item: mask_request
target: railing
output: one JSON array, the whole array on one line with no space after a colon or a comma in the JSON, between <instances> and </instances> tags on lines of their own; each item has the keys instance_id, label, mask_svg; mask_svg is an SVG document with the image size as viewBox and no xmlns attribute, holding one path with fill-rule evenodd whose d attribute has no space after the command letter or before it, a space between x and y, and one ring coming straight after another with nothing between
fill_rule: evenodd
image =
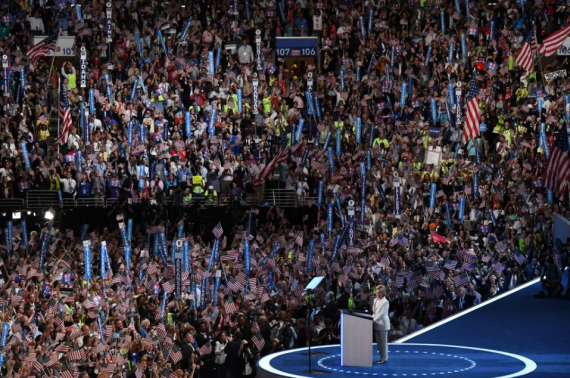
<instances>
[{"instance_id":1,"label":"railing","mask_svg":"<svg viewBox=\"0 0 570 378\"><path fill-rule=\"evenodd\" d=\"M116 198L93 198L87 197L61 198L57 190L29 190L26 195L26 199L8 199L0 200L0 208L15 209L22 208L36 209L59 208L86 207L112 207L117 200ZM263 197L256 193L246 193L242 204L246 206L257 206L264 202L284 208L302 206L306 206L313 197L303 197L299 198L294 190L276 189L266 189ZM227 206L231 204L232 200L227 193L219 193L219 197L214 200L206 200L206 198L193 196L191 206L210 207ZM166 204L171 205L172 199L167 199Z\"/></svg>"},{"instance_id":2,"label":"railing","mask_svg":"<svg viewBox=\"0 0 570 378\"><path fill-rule=\"evenodd\" d=\"M25 204L24 199L18 198L14 199L0 199L0 209L23 209L25 208Z\"/></svg>"}]
</instances>

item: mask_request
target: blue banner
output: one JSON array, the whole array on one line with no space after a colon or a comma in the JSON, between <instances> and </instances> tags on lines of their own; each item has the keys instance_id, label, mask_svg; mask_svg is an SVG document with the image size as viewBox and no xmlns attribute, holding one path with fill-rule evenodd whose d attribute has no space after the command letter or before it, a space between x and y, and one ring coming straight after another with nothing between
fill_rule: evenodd
<instances>
[{"instance_id":1,"label":"blue banner","mask_svg":"<svg viewBox=\"0 0 570 378\"><path fill-rule=\"evenodd\" d=\"M214 57L213 51L209 51L208 54L208 61L209 73L210 75L214 75L215 74Z\"/></svg>"},{"instance_id":2,"label":"blue banner","mask_svg":"<svg viewBox=\"0 0 570 378\"><path fill-rule=\"evenodd\" d=\"M330 258L331 264L335 259L341 244L341 233L337 233L335 237L335 238L332 251L331 260Z\"/></svg>"},{"instance_id":3,"label":"blue banner","mask_svg":"<svg viewBox=\"0 0 570 378\"><path fill-rule=\"evenodd\" d=\"M25 142L21 142L22 153L23 155L25 166L26 169L30 169L31 167L28 151Z\"/></svg>"},{"instance_id":4,"label":"blue banner","mask_svg":"<svg viewBox=\"0 0 570 378\"><path fill-rule=\"evenodd\" d=\"M219 240L216 238L214 241L208 265L208 270L212 269L211 268L216 266L218 257Z\"/></svg>"},{"instance_id":5,"label":"blue banner","mask_svg":"<svg viewBox=\"0 0 570 378\"><path fill-rule=\"evenodd\" d=\"M313 259L314 253L314 244L315 244L314 240L309 240L308 245L308 252L306 266L306 273L310 273L312 270Z\"/></svg>"},{"instance_id":6,"label":"blue banner","mask_svg":"<svg viewBox=\"0 0 570 378\"><path fill-rule=\"evenodd\" d=\"M440 11L441 26L441 30L442 34L445 34L446 32L445 19L445 15L443 10Z\"/></svg>"},{"instance_id":7,"label":"blue banner","mask_svg":"<svg viewBox=\"0 0 570 378\"><path fill-rule=\"evenodd\" d=\"M548 204L552 204L553 202L553 191L549 189L547 189L547 202Z\"/></svg>"},{"instance_id":8,"label":"blue banner","mask_svg":"<svg viewBox=\"0 0 570 378\"><path fill-rule=\"evenodd\" d=\"M490 23L490 28L489 39L491 42L494 38L495 33L496 29L496 22L495 20L491 20Z\"/></svg>"},{"instance_id":9,"label":"blue banner","mask_svg":"<svg viewBox=\"0 0 570 378\"><path fill-rule=\"evenodd\" d=\"M361 142L362 126L362 121L361 117L356 117L355 133L356 143L360 143Z\"/></svg>"},{"instance_id":10,"label":"blue banner","mask_svg":"<svg viewBox=\"0 0 570 378\"><path fill-rule=\"evenodd\" d=\"M316 111L314 105L313 97L311 91L307 90L305 93L307 103L309 112L309 114L314 115L316 115Z\"/></svg>"},{"instance_id":11,"label":"blue banner","mask_svg":"<svg viewBox=\"0 0 570 378\"><path fill-rule=\"evenodd\" d=\"M542 113L542 112L544 104L544 100L542 97L537 100L537 106L539 114L540 116Z\"/></svg>"},{"instance_id":12,"label":"blue banner","mask_svg":"<svg viewBox=\"0 0 570 378\"><path fill-rule=\"evenodd\" d=\"M243 113L243 107L242 96L243 96L241 87L236 90L237 97L237 101L238 113Z\"/></svg>"},{"instance_id":13,"label":"blue banner","mask_svg":"<svg viewBox=\"0 0 570 378\"><path fill-rule=\"evenodd\" d=\"M168 51L166 47L162 33L159 27L156 30L156 37L159 44L164 53L167 53Z\"/></svg>"},{"instance_id":14,"label":"blue banner","mask_svg":"<svg viewBox=\"0 0 570 378\"><path fill-rule=\"evenodd\" d=\"M331 146L329 146L327 150L328 154L329 168L331 173L334 172L335 167L334 162L333 150Z\"/></svg>"},{"instance_id":15,"label":"blue banner","mask_svg":"<svg viewBox=\"0 0 570 378\"><path fill-rule=\"evenodd\" d=\"M45 230L41 237L42 245L41 243L40 260L39 268L40 272L44 268L45 256L49 242L50 238L50 234L46 231Z\"/></svg>"},{"instance_id":16,"label":"blue banner","mask_svg":"<svg viewBox=\"0 0 570 378\"><path fill-rule=\"evenodd\" d=\"M369 138L368 149L372 149L374 134L374 127L372 124L370 127L370 134Z\"/></svg>"},{"instance_id":17,"label":"blue banner","mask_svg":"<svg viewBox=\"0 0 570 378\"><path fill-rule=\"evenodd\" d=\"M127 242L130 244L132 241L133 220L134 219L128 219L127 224Z\"/></svg>"},{"instance_id":18,"label":"blue banner","mask_svg":"<svg viewBox=\"0 0 570 378\"><path fill-rule=\"evenodd\" d=\"M164 319L163 318L165 314L165 310L167 297L167 293L165 289L163 292L163 298L162 296L160 315L160 319ZM201 293L202 297L205 297L206 293L204 292ZM162 321L159 322L162 323Z\"/></svg>"},{"instance_id":19,"label":"blue banner","mask_svg":"<svg viewBox=\"0 0 570 378\"><path fill-rule=\"evenodd\" d=\"M461 33L461 40L462 54L463 58L467 58L467 48L466 37L465 33Z\"/></svg>"},{"instance_id":20,"label":"blue banner","mask_svg":"<svg viewBox=\"0 0 570 378\"><path fill-rule=\"evenodd\" d=\"M219 298L217 294L218 290L220 286L221 276L221 271L218 270L216 273L214 285L214 290L212 301L213 305L216 306ZM247 290L246 289L244 295L246 295Z\"/></svg>"},{"instance_id":21,"label":"blue banner","mask_svg":"<svg viewBox=\"0 0 570 378\"><path fill-rule=\"evenodd\" d=\"M128 129L127 140L128 146L132 147L133 143L134 129L133 125L133 121L129 121L128 124Z\"/></svg>"},{"instance_id":22,"label":"blue banner","mask_svg":"<svg viewBox=\"0 0 570 378\"><path fill-rule=\"evenodd\" d=\"M546 128L545 123L541 123L540 130L540 144L544 150L544 154L547 160L550 156L550 153L549 146L546 135Z\"/></svg>"},{"instance_id":23,"label":"blue banner","mask_svg":"<svg viewBox=\"0 0 570 378\"><path fill-rule=\"evenodd\" d=\"M89 241L85 241L83 244L84 252L84 258L85 280L89 281L90 280L92 279L92 273L91 252L91 245Z\"/></svg>"},{"instance_id":24,"label":"blue banner","mask_svg":"<svg viewBox=\"0 0 570 378\"><path fill-rule=\"evenodd\" d=\"M452 227L452 221L451 217L450 206L448 201L446 201L445 205L446 211L447 225L448 229L451 229Z\"/></svg>"},{"instance_id":25,"label":"blue banner","mask_svg":"<svg viewBox=\"0 0 570 378\"><path fill-rule=\"evenodd\" d=\"M102 320L101 315L97 318L98 324L98 326L100 335L100 340L105 340L105 337L103 328L103 324Z\"/></svg>"},{"instance_id":26,"label":"blue banner","mask_svg":"<svg viewBox=\"0 0 570 378\"><path fill-rule=\"evenodd\" d=\"M435 183L431 183L430 188L430 208L435 209L436 205L436 198L437 184Z\"/></svg>"},{"instance_id":27,"label":"blue banner","mask_svg":"<svg viewBox=\"0 0 570 378\"><path fill-rule=\"evenodd\" d=\"M367 150L366 153L366 170L369 171L371 170L372 159L371 154L371 150Z\"/></svg>"},{"instance_id":28,"label":"blue banner","mask_svg":"<svg viewBox=\"0 0 570 378\"><path fill-rule=\"evenodd\" d=\"M142 42L140 38L140 35L137 29L136 31L135 29L134 34L135 38L137 47L137 50L140 56L141 55L143 54L143 46Z\"/></svg>"},{"instance_id":29,"label":"blue banner","mask_svg":"<svg viewBox=\"0 0 570 378\"><path fill-rule=\"evenodd\" d=\"M143 77L139 75L139 79L138 81L144 94L148 93L147 92L146 87L142 78Z\"/></svg>"},{"instance_id":30,"label":"blue banner","mask_svg":"<svg viewBox=\"0 0 570 378\"><path fill-rule=\"evenodd\" d=\"M336 145L336 156L339 156L341 153L341 148L342 136L341 131L342 130L338 129L336 131L336 137L335 141Z\"/></svg>"},{"instance_id":31,"label":"blue banner","mask_svg":"<svg viewBox=\"0 0 570 378\"><path fill-rule=\"evenodd\" d=\"M21 220L21 225L22 241L26 249L28 248L28 240L27 227L27 223L25 219Z\"/></svg>"},{"instance_id":32,"label":"blue banner","mask_svg":"<svg viewBox=\"0 0 570 378\"><path fill-rule=\"evenodd\" d=\"M438 112L437 108L436 99L432 97L430 101L431 105L431 113L432 121L434 124L437 123L438 117Z\"/></svg>"},{"instance_id":33,"label":"blue banner","mask_svg":"<svg viewBox=\"0 0 570 378\"><path fill-rule=\"evenodd\" d=\"M400 107L401 107L403 111L404 106L405 108L406 98L406 90L407 84L404 82L402 82L401 87L400 103Z\"/></svg>"},{"instance_id":34,"label":"blue banner","mask_svg":"<svg viewBox=\"0 0 570 378\"><path fill-rule=\"evenodd\" d=\"M364 162L360 162L359 166L360 168L361 174L361 178L364 182L365 181L366 173L367 172L366 167Z\"/></svg>"},{"instance_id":35,"label":"blue banner","mask_svg":"<svg viewBox=\"0 0 570 378\"><path fill-rule=\"evenodd\" d=\"M337 197L335 201L338 209L341 220L341 223L343 227L345 224L344 218L340 215L342 215L342 210L340 202L340 199Z\"/></svg>"},{"instance_id":36,"label":"blue banner","mask_svg":"<svg viewBox=\"0 0 570 378\"><path fill-rule=\"evenodd\" d=\"M455 43L451 43L449 46L448 55L448 59L447 59L449 63L452 63L454 59L453 58L455 51ZM452 84L451 81L450 84Z\"/></svg>"},{"instance_id":37,"label":"blue banner","mask_svg":"<svg viewBox=\"0 0 570 378\"><path fill-rule=\"evenodd\" d=\"M20 86L22 91L24 91L24 87L26 86L26 77L25 68L23 67L21 68L20 69Z\"/></svg>"},{"instance_id":38,"label":"blue banner","mask_svg":"<svg viewBox=\"0 0 570 378\"><path fill-rule=\"evenodd\" d=\"M393 188L394 192L394 215L397 216L401 215L402 209L402 197L401 199L402 194L402 190L401 186L396 186Z\"/></svg>"},{"instance_id":39,"label":"blue banner","mask_svg":"<svg viewBox=\"0 0 570 378\"><path fill-rule=\"evenodd\" d=\"M328 131L326 136L325 139L324 145L324 149L326 149L330 146L328 146L331 138L332 132L330 131Z\"/></svg>"},{"instance_id":40,"label":"blue banner","mask_svg":"<svg viewBox=\"0 0 570 378\"><path fill-rule=\"evenodd\" d=\"M159 250L160 256L162 260L165 265L168 263L167 253L167 249L166 238L165 232L160 232L159 234L158 232L159 242Z\"/></svg>"},{"instance_id":41,"label":"blue banner","mask_svg":"<svg viewBox=\"0 0 570 378\"><path fill-rule=\"evenodd\" d=\"M368 18L368 35L372 36L372 28L373 24L374 12L371 8L369 11Z\"/></svg>"},{"instance_id":42,"label":"blue banner","mask_svg":"<svg viewBox=\"0 0 570 378\"><path fill-rule=\"evenodd\" d=\"M459 0L454 0L455 5L455 9L460 16L461 14L461 9Z\"/></svg>"},{"instance_id":43,"label":"blue banner","mask_svg":"<svg viewBox=\"0 0 570 378\"><path fill-rule=\"evenodd\" d=\"M327 207L327 232L329 232L329 233L333 231L333 221L334 213L333 204L328 204Z\"/></svg>"},{"instance_id":44,"label":"blue banner","mask_svg":"<svg viewBox=\"0 0 570 378\"><path fill-rule=\"evenodd\" d=\"M479 172L475 172L473 175L473 196L479 196Z\"/></svg>"},{"instance_id":45,"label":"blue banner","mask_svg":"<svg viewBox=\"0 0 570 378\"><path fill-rule=\"evenodd\" d=\"M360 16L359 20L361 32L361 35L363 39L366 39L366 27L365 23L364 18L363 16Z\"/></svg>"},{"instance_id":46,"label":"blue banner","mask_svg":"<svg viewBox=\"0 0 570 378\"><path fill-rule=\"evenodd\" d=\"M321 178L318 182L317 193L317 205L319 208L321 207L323 203L324 189L324 182Z\"/></svg>"},{"instance_id":47,"label":"blue banner","mask_svg":"<svg viewBox=\"0 0 570 378\"><path fill-rule=\"evenodd\" d=\"M427 48L426 55L424 63L424 67L427 67L429 63L429 61L431 57L432 47L430 46Z\"/></svg>"},{"instance_id":48,"label":"blue banner","mask_svg":"<svg viewBox=\"0 0 570 378\"><path fill-rule=\"evenodd\" d=\"M250 248L249 241L245 239L244 244L244 266L246 275L249 276L251 272L251 265Z\"/></svg>"},{"instance_id":49,"label":"blue banner","mask_svg":"<svg viewBox=\"0 0 570 378\"><path fill-rule=\"evenodd\" d=\"M356 82L360 82L361 78L361 66L358 66L355 68Z\"/></svg>"},{"instance_id":50,"label":"blue banner","mask_svg":"<svg viewBox=\"0 0 570 378\"><path fill-rule=\"evenodd\" d=\"M100 274L101 278L105 279L106 277L106 267L105 263L106 249L106 242L102 242L100 250Z\"/></svg>"},{"instance_id":51,"label":"blue banner","mask_svg":"<svg viewBox=\"0 0 570 378\"><path fill-rule=\"evenodd\" d=\"M449 101L452 107L455 107L455 100L454 89L454 85L452 81L448 82L448 93Z\"/></svg>"},{"instance_id":52,"label":"blue banner","mask_svg":"<svg viewBox=\"0 0 570 378\"><path fill-rule=\"evenodd\" d=\"M112 99L112 93L110 79L108 72L107 74L104 74L105 87L106 93L107 98L110 100Z\"/></svg>"},{"instance_id":53,"label":"blue banner","mask_svg":"<svg viewBox=\"0 0 570 378\"><path fill-rule=\"evenodd\" d=\"M89 226L88 224L84 224L81 229L80 236L80 241L84 241L86 239Z\"/></svg>"},{"instance_id":54,"label":"blue banner","mask_svg":"<svg viewBox=\"0 0 570 378\"><path fill-rule=\"evenodd\" d=\"M193 18L194 17L190 17L185 23L183 27L182 31L180 35L179 41L180 45L185 39L192 22Z\"/></svg>"},{"instance_id":55,"label":"blue banner","mask_svg":"<svg viewBox=\"0 0 570 378\"><path fill-rule=\"evenodd\" d=\"M183 261L184 267L186 272L190 272L190 258L189 247L189 243L188 241L184 241L183 244L183 252L182 250L183 257Z\"/></svg>"},{"instance_id":56,"label":"blue banner","mask_svg":"<svg viewBox=\"0 0 570 378\"><path fill-rule=\"evenodd\" d=\"M217 111L215 107L212 107L211 114L209 121L208 131L210 136L216 135L215 134L215 120L216 122Z\"/></svg>"},{"instance_id":57,"label":"blue banner","mask_svg":"<svg viewBox=\"0 0 570 378\"><path fill-rule=\"evenodd\" d=\"M136 92L138 85L138 80L137 80L133 82L132 85L130 96L130 101L133 102L135 100L136 96Z\"/></svg>"},{"instance_id":58,"label":"blue banner","mask_svg":"<svg viewBox=\"0 0 570 378\"><path fill-rule=\"evenodd\" d=\"M465 206L465 198L463 195L461 198L460 196L459 211L458 217L461 222L465 221L464 220Z\"/></svg>"},{"instance_id":59,"label":"blue banner","mask_svg":"<svg viewBox=\"0 0 570 378\"><path fill-rule=\"evenodd\" d=\"M341 68L340 73L340 86L342 91L344 91L344 86L345 88L344 82L344 78L345 72L343 68Z\"/></svg>"},{"instance_id":60,"label":"blue banner","mask_svg":"<svg viewBox=\"0 0 570 378\"><path fill-rule=\"evenodd\" d=\"M302 133L305 120L304 118L300 118L298 125L296 129L295 138L295 140L297 143L301 141Z\"/></svg>"},{"instance_id":61,"label":"blue banner","mask_svg":"<svg viewBox=\"0 0 570 378\"><path fill-rule=\"evenodd\" d=\"M314 99L316 112L318 121L321 122L322 118L322 111L319 98L317 97L319 96L313 96Z\"/></svg>"},{"instance_id":62,"label":"blue banner","mask_svg":"<svg viewBox=\"0 0 570 378\"><path fill-rule=\"evenodd\" d=\"M90 114L95 114L96 110L95 109L95 104L94 89L89 89L89 110Z\"/></svg>"}]
</instances>

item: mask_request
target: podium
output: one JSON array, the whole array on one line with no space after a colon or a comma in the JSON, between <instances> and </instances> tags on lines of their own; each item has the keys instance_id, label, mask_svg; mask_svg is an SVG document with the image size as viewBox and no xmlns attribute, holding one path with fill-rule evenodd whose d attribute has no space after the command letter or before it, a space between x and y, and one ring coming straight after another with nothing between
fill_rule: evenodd
<instances>
[{"instance_id":1,"label":"podium","mask_svg":"<svg viewBox=\"0 0 570 378\"><path fill-rule=\"evenodd\" d=\"M341 366L350 366L373 367L373 355L372 351L373 345L373 328L372 315L367 313L350 310L343 310L341 317Z\"/></svg>"}]
</instances>

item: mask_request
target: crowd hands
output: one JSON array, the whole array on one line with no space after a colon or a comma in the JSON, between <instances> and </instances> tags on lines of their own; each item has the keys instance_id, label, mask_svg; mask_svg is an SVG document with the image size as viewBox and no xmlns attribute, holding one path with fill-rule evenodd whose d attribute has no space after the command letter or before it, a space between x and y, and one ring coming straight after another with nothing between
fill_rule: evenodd
<instances>
[{"instance_id":1,"label":"crowd hands","mask_svg":"<svg viewBox=\"0 0 570 378\"><path fill-rule=\"evenodd\" d=\"M131 198L116 205L111 214L135 219L133 251L137 261L127 277L120 232L113 226L90 235L94 268L99 266L101 241L107 242L113 277L86 281L81 238L51 227L44 271L39 270L41 235L30 235L28 248L2 249L2 315L10 327L2 372L27 376L35 368L29 356L43 357L45 368L97 376L162 376L165 367L178 377L197 376L212 363L221 377L254 376L256 359L277 350L339 342L339 310L370 309L374 286L382 284L388 287L393 340L494 297L538 276L544 277L544 296L560 296L561 269L566 265L566 244L555 245L552 230L552 214L568 215L567 198L550 198L541 182L546 159L539 137L542 121L550 147L565 121L566 76L524 72L513 60L526 35L534 29L539 44L569 16L564 4L500 2L492 7L477 2L456 11L454 2L370 2L349 4L285 3L285 23L272 2L251 2L251 23L240 0L240 17L228 13L228 3L217 2L121 3L114 9L113 43L106 45L103 24L105 5L95 1L83 4L83 27L69 7L59 12L37 3L33 10L25 8L2 31L1 46L13 63L27 68L26 88L20 94L17 74L10 95L2 97L2 140L1 198L24 198L27 190L61 190L63 197ZM287 161L277 166L280 187L297 192L302 223L277 207L248 211L237 225L224 225L226 240L219 245L222 256L232 256L207 269L213 243L186 236L194 247L192 261L198 264L184 282L199 282L205 271L225 270L219 301L209 294L203 305L196 303L199 295L185 287L183 299L169 293L165 313L160 317L161 297L138 278L139 267L157 284L169 283L168 268L149 243L161 227L174 242L177 224L160 211L169 197L174 208L189 205L193 198L215 198L222 192L242 203L246 193L255 193L254 181L280 148L283 135L290 150ZM24 53L36 29L49 34L55 27L76 38L75 49L87 48L88 78L85 90L79 86L79 58L52 71L50 58L41 59L31 67ZM477 81L482 128L480 136L462 145L463 121L457 121L455 109L445 110L450 97L448 83L461 83L465 93L474 74ZM301 59L289 65L274 55L275 37L291 32L318 36L321 72ZM49 116L58 112L59 79L69 100L74 127L58 150L50 148ZM256 291L241 292L228 287L243 279L244 239L257 244L252 253ZM263 31L258 115L252 110L252 75L255 69L254 29ZM342 243L333 257L333 243L348 222L348 200L355 200L356 244ZM307 73L314 72L313 96L321 100L320 115L308 115ZM300 290L316 275L325 275L326 283L308 298ZM177 31L165 39L166 53L156 39L156 28L167 23ZM88 109L89 89L95 90L95 110L80 124L80 103ZM542 69L547 73L568 70L568 59L556 58ZM208 75L208 51L223 51L214 75ZM368 20L368 10L373 10L374 25L363 39L358 16ZM72 361L51 351L55 349L86 352L86 357ZM401 184L401 214L395 215L394 182ZM308 240L315 240L314 262L307 272ZM401 82L411 83L403 109L400 105ZM466 53L463 57L459 32L476 29L466 37ZM327 205L334 205L332 233L327 227ZM97 319L104 311L103 322L111 334L100 335ZM191 25L182 44L178 36L191 16ZM292 131L302 118L305 125L298 139ZM99 296L102 302L93 309L84 301ZM31 167L26 169L21 141L29 153ZM432 120L430 98L436 98L436 120ZM324 183L322 203L317 204L319 181ZM431 183L436 184L436 201L430 204ZM473 174L482 178L476 194L473 187ZM331 168L326 150L330 145L335 151ZM310 304L318 309L311 314L311 328L306 322ZM227 54L225 46L236 43L236 55ZM242 89L242 112L238 111L237 89ZM73 287L62 283L64 273L70 273ZM142 47L140 53L133 32L139 30ZM448 62L450 40L455 41L455 51ZM186 133L186 112L190 112L191 131ZM105 74L109 74L111 96L106 93ZM136 120L130 143L128 122ZM356 120L363 126L357 143ZM281 249L273 255L274 241L280 241ZM458 207L459 198L466 200L462 212ZM497 24L490 38L490 20ZM441 9L446 31L441 30ZM217 115L210 129L213 108Z\"/></svg>"}]
</instances>

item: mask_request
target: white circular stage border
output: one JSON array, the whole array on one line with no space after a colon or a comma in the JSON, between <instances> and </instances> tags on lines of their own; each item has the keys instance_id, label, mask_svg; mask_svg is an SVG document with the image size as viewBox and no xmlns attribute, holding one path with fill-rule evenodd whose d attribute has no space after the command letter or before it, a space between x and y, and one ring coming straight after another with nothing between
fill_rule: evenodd
<instances>
[{"instance_id":1,"label":"white circular stage border","mask_svg":"<svg viewBox=\"0 0 570 378\"><path fill-rule=\"evenodd\" d=\"M489 349L463 346L436 344L406 343L400 344L390 344L396 347L415 346L441 347L446 348L453 348L480 351L489 353L493 353L502 355L516 359L524 363L525 367L521 371L506 375L494 377L492 378L512 378L526 375L532 372L537 368L537 364L533 361L525 357L516 354ZM271 366L271 360L282 355L290 353L297 352L304 350L308 350L308 348L302 348L300 349L288 350L279 352L263 357L258 364L260 368L270 373L291 378L310 378L309 376L303 375L298 375L284 372ZM405 375L424 376L432 375L430 373L417 373L413 374L405 374ZM323 346L312 347L311 350L329 348L332 346L329 345ZM362 375L374 375L369 373L368 374L356 372L353 374ZM396 374L384 374L380 373L380 375L392 376ZM435 373L434 374L439 375L439 373ZM404 374L399 374L403 376Z\"/></svg>"}]
</instances>

